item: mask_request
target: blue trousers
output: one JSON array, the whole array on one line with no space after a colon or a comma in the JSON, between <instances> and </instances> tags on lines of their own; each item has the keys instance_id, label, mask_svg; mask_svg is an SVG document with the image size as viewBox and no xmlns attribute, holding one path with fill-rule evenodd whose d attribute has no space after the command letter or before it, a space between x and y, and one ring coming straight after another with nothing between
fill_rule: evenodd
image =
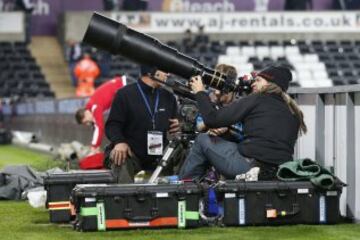
<instances>
[{"instance_id":1,"label":"blue trousers","mask_svg":"<svg viewBox=\"0 0 360 240\"><path fill-rule=\"evenodd\" d=\"M240 154L237 143L227 141L219 137L214 137L204 133L198 135L180 171L179 175L180 179L190 178L194 179L203 177L206 173L206 170L213 165L218 172L228 179L234 179L236 175L241 174L246 172L255 166L255 160L244 157Z\"/></svg>"}]
</instances>

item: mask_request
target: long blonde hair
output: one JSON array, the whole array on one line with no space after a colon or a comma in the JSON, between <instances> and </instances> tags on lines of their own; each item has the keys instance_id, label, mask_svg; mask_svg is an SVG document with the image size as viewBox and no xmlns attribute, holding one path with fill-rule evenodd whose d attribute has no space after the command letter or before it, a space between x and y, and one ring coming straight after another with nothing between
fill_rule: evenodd
<instances>
[{"instance_id":1,"label":"long blonde hair","mask_svg":"<svg viewBox=\"0 0 360 240\"><path fill-rule=\"evenodd\" d=\"M269 82L268 81L269 84L265 87L261 89L260 89L259 93L262 94L275 94L281 96L282 98L288 106L289 109L292 114L296 116L299 121L300 124L299 135L306 134L307 130L307 127L304 121L304 117L303 113L300 109L296 102L285 92L277 85L275 83Z\"/></svg>"}]
</instances>

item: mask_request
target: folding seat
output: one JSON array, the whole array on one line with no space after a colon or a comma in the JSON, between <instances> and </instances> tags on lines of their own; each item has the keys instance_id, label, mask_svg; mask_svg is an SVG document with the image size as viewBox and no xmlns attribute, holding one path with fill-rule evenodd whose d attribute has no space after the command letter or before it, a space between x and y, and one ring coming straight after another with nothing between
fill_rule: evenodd
<instances>
[{"instance_id":1,"label":"folding seat","mask_svg":"<svg viewBox=\"0 0 360 240\"><path fill-rule=\"evenodd\" d=\"M231 56L239 56L241 52L241 51L240 47L236 46L231 46L227 47L226 51L226 55Z\"/></svg>"},{"instance_id":2,"label":"folding seat","mask_svg":"<svg viewBox=\"0 0 360 240\"><path fill-rule=\"evenodd\" d=\"M353 53L354 51L354 47L352 46L344 46L342 47L343 51L341 52L348 53Z\"/></svg>"},{"instance_id":3,"label":"folding seat","mask_svg":"<svg viewBox=\"0 0 360 240\"><path fill-rule=\"evenodd\" d=\"M333 82L330 79L326 78L320 78L315 80L316 87L331 87L333 86Z\"/></svg>"},{"instance_id":4,"label":"folding seat","mask_svg":"<svg viewBox=\"0 0 360 240\"><path fill-rule=\"evenodd\" d=\"M236 46L237 45L234 41L230 40L228 40L224 42L225 46L229 47L230 46Z\"/></svg>"},{"instance_id":5,"label":"folding seat","mask_svg":"<svg viewBox=\"0 0 360 240\"><path fill-rule=\"evenodd\" d=\"M338 68L344 69L343 70L347 69L351 69L353 68L353 64L351 62L347 61L339 61L337 62Z\"/></svg>"},{"instance_id":6,"label":"folding seat","mask_svg":"<svg viewBox=\"0 0 360 240\"><path fill-rule=\"evenodd\" d=\"M348 54L347 53L347 58L351 61L360 61L360 55L359 57L360 54L352 53Z\"/></svg>"},{"instance_id":7,"label":"folding seat","mask_svg":"<svg viewBox=\"0 0 360 240\"><path fill-rule=\"evenodd\" d=\"M321 62L316 62L318 63L312 63L311 65L311 69L314 71L326 71L326 68L325 63Z\"/></svg>"},{"instance_id":8,"label":"folding seat","mask_svg":"<svg viewBox=\"0 0 360 240\"><path fill-rule=\"evenodd\" d=\"M256 57L257 55L260 59L265 57L269 57L270 55L270 50L268 46L264 46L260 45L261 46L256 46L255 51Z\"/></svg>"},{"instance_id":9,"label":"folding seat","mask_svg":"<svg viewBox=\"0 0 360 240\"><path fill-rule=\"evenodd\" d=\"M336 61L343 61L347 60L345 56L343 55L345 54L338 53L334 53L333 55L332 53L332 58Z\"/></svg>"},{"instance_id":10,"label":"folding seat","mask_svg":"<svg viewBox=\"0 0 360 240\"><path fill-rule=\"evenodd\" d=\"M316 54L305 54L304 57L304 62L311 63L315 63L319 62L319 56Z\"/></svg>"},{"instance_id":11,"label":"folding seat","mask_svg":"<svg viewBox=\"0 0 360 240\"><path fill-rule=\"evenodd\" d=\"M310 88L317 87L315 81L311 80L313 79L308 80L304 79L299 79L299 83L301 87L308 88Z\"/></svg>"},{"instance_id":12,"label":"folding seat","mask_svg":"<svg viewBox=\"0 0 360 240\"><path fill-rule=\"evenodd\" d=\"M44 75L40 72L32 72L31 75L32 75L32 79L45 79Z\"/></svg>"},{"instance_id":13,"label":"folding seat","mask_svg":"<svg viewBox=\"0 0 360 240\"><path fill-rule=\"evenodd\" d=\"M256 40L254 42L254 46L257 46L255 47L260 46L266 46L265 42L264 41Z\"/></svg>"},{"instance_id":14,"label":"folding seat","mask_svg":"<svg viewBox=\"0 0 360 240\"><path fill-rule=\"evenodd\" d=\"M337 78L332 78L333 84L335 86L344 85L348 83L344 80L344 78L342 77L335 77Z\"/></svg>"},{"instance_id":15,"label":"folding seat","mask_svg":"<svg viewBox=\"0 0 360 240\"><path fill-rule=\"evenodd\" d=\"M297 46L286 46L285 48L285 52L286 56L291 55L295 55L295 54L299 55L300 53L299 47Z\"/></svg>"},{"instance_id":16,"label":"folding seat","mask_svg":"<svg viewBox=\"0 0 360 240\"><path fill-rule=\"evenodd\" d=\"M290 63L294 65L296 68L297 64L301 63L300 64L304 62L304 59L302 55L287 55L286 57Z\"/></svg>"},{"instance_id":17,"label":"folding seat","mask_svg":"<svg viewBox=\"0 0 360 240\"><path fill-rule=\"evenodd\" d=\"M282 43L282 45L286 47L287 46L293 46L293 44L291 40L284 40Z\"/></svg>"},{"instance_id":18,"label":"folding seat","mask_svg":"<svg viewBox=\"0 0 360 240\"><path fill-rule=\"evenodd\" d=\"M275 46L281 46L281 45L278 41L272 40L270 40L267 45L272 47Z\"/></svg>"},{"instance_id":19,"label":"folding seat","mask_svg":"<svg viewBox=\"0 0 360 240\"><path fill-rule=\"evenodd\" d=\"M319 59L321 61L325 62L332 61L331 55L330 54L326 52L327 53L318 53Z\"/></svg>"},{"instance_id":20,"label":"folding seat","mask_svg":"<svg viewBox=\"0 0 360 240\"><path fill-rule=\"evenodd\" d=\"M233 56L232 59L233 64L237 65L240 64L248 63L248 56Z\"/></svg>"},{"instance_id":21,"label":"folding seat","mask_svg":"<svg viewBox=\"0 0 360 240\"><path fill-rule=\"evenodd\" d=\"M310 63L303 62L299 62L294 65L297 71L310 71L312 67L312 64Z\"/></svg>"},{"instance_id":22,"label":"folding seat","mask_svg":"<svg viewBox=\"0 0 360 240\"><path fill-rule=\"evenodd\" d=\"M220 55L218 59L218 63L221 64L232 64L232 57L227 55Z\"/></svg>"},{"instance_id":23,"label":"folding seat","mask_svg":"<svg viewBox=\"0 0 360 240\"><path fill-rule=\"evenodd\" d=\"M239 46L249 46L250 45L249 41L245 40L240 40L239 42Z\"/></svg>"},{"instance_id":24,"label":"folding seat","mask_svg":"<svg viewBox=\"0 0 360 240\"><path fill-rule=\"evenodd\" d=\"M339 70L330 70L329 69L328 74L330 78L335 78L341 76L338 71Z\"/></svg>"},{"instance_id":25,"label":"folding seat","mask_svg":"<svg viewBox=\"0 0 360 240\"><path fill-rule=\"evenodd\" d=\"M328 46L336 46L337 44L337 42L333 40L327 40L326 42L325 40L325 45Z\"/></svg>"},{"instance_id":26,"label":"folding seat","mask_svg":"<svg viewBox=\"0 0 360 240\"><path fill-rule=\"evenodd\" d=\"M300 84L297 82L292 82L294 81L290 82L289 86L292 87L300 87Z\"/></svg>"},{"instance_id":27,"label":"folding seat","mask_svg":"<svg viewBox=\"0 0 360 240\"><path fill-rule=\"evenodd\" d=\"M323 53L327 51L327 48L323 45L313 45L312 48L314 51L314 52L319 53Z\"/></svg>"},{"instance_id":28,"label":"folding seat","mask_svg":"<svg viewBox=\"0 0 360 240\"><path fill-rule=\"evenodd\" d=\"M250 63L255 63L260 62L260 59L256 56L251 56L253 57L249 57L248 60Z\"/></svg>"},{"instance_id":29,"label":"folding seat","mask_svg":"<svg viewBox=\"0 0 360 240\"><path fill-rule=\"evenodd\" d=\"M256 56L255 47L251 46L244 46L246 47L241 47L241 54L247 56L251 57L252 56Z\"/></svg>"},{"instance_id":30,"label":"folding seat","mask_svg":"<svg viewBox=\"0 0 360 240\"><path fill-rule=\"evenodd\" d=\"M298 82L298 76L296 71L292 70L291 69L292 77L292 82Z\"/></svg>"},{"instance_id":31,"label":"folding seat","mask_svg":"<svg viewBox=\"0 0 360 240\"><path fill-rule=\"evenodd\" d=\"M353 42L349 40L341 40L339 44L344 47L345 46L352 46L353 44Z\"/></svg>"},{"instance_id":32,"label":"folding seat","mask_svg":"<svg viewBox=\"0 0 360 240\"><path fill-rule=\"evenodd\" d=\"M29 62L36 63L36 61L34 57L30 56L27 56L23 58L24 61Z\"/></svg>"},{"instance_id":33,"label":"folding seat","mask_svg":"<svg viewBox=\"0 0 360 240\"><path fill-rule=\"evenodd\" d=\"M336 45L329 45L331 46L327 46L327 51L331 53L338 53L339 51L339 49L340 47Z\"/></svg>"},{"instance_id":34,"label":"folding seat","mask_svg":"<svg viewBox=\"0 0 360 240\"><path fill-rule=\"evenodd\" d=\"M304 70L298 71L300 70L296 69L296 72L298 76L299 81L304 80L312 80L313 78L311 73L312 72L308 70Z\"/></svg>"},{"instance_id":35,"label":"folding seat","mask_svg":"<svg viewBox=\"0 0 360 240\"><path fill-rule=\"evenodd\" d=\"M258 71L264 68L265 67L263 63L261 62L256 62L258 63L253 63L253 67L255 71Z\"/></svg>"},{"instance_id":36,"label":"folding seat","mask_svg":"<svg viewBox=\"0 0 360 240\"><path fill-rule=\"evenodd\" d=\"M270 49L270 55L273 59L277 59L279 57L283 57L285 55L285 51L283 47L284 46L271 46Z\"/></svg>"},{"instance_id":37,"label":"folding seat","mask_svg":"<svg viewBox=\"0 0 360 240\"><path fill-rule=\"evenodd\" d=\"M304 54L313 53L314 51L310 46L306 45L302 45L298 47L300 48L299 49L302 54Z\"/></svg>"},{"instance_id":38,"label":"folding seat","mask_svg":"<svg viewBox=\"0 0 360 240\"><path fill-rule=\"evenodd\" d=\"M348 78L347 79L348 84L360 84L360 80L359 75L358 77L354 77Z\"/></svg>"},{"instance_id":39,"label":"folding seat","mask_svg":"<svg viewBox=\"0 0 360 240\"><path fill-rule=\"evenodd\" d=\"M343 70L343 76L346 77L355 77L357 75L356 72L355 72L351 70Z\"/></svg>"},{"instance_id":40,"label":"folding seat","mask_svg":"<svg viewBox=\"0 0 360 240\"><path fill-rule=\"evenodd\" d=\"M296 43L296 45L300 46L298 47L303 46L308 46L307 42L304 40L297 40Z\"/></svg>"},{"instance_id":41,"label":"folding seat","mask_svg":"<svg viewBox=\"0 0 360 240\"><path fill-rule=\"evenodd\" d=\"M326 64L325 65L328 70L332 70L337 68L338 65L337 65L335 61L328 61L324 63Z\"/></svg>"},{"instance_id":42,"label":"folding seat","mask_svg":"<svg viewBox=\"0 0 360 240\"><path fill-rule=\"evenodd\" d=\"M312 74L314 79L328 79L329 77L327 72L325 71L313 71Z\"/></svg>"},{"instance_id":43,"label":"folding seat","mask_svg":"<svg viewBox=\"0 0 360 240\"><path fill-rule=\"evenodd\" d=\"M41 71L40 67L35 63L27 62L23 62L24 67L28 70L27 71L31 72L34 71Z\"/></svg>"}]
</instances>

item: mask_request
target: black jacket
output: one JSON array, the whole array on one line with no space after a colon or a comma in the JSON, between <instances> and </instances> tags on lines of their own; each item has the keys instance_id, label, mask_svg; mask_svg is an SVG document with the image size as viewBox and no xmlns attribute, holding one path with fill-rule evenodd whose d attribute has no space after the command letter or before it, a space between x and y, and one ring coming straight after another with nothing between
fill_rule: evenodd
<instances>
[{"instance_id":1,"label":"black jacket","mask_svg":"<svg viewBox=\"0 0 360 240\"><path fill-rule=\"evenodd\" d=\"M294 146L298 136L299 124L298 120L290 111L287 105L280 96L271 94L254 94L243 98L226 107L216 110L213 108L209 99L205 92L200 92L196 94L196 99L198 103L199 110L203 117L205 124L210 128L224 127L239 122L243 122L244 132L244 140L239 145L239 150L242 155L253 158L260 161L273 164L280 164L284 162L292 160L292 156L294 151Z\"/></svg>"},{"instance_id":2,"label":"black jacket","mask_svg":"<svg viewBox=\"0 0 360 240\"><path fill-rule=\"evenodd\" d=\"M146 107L143 99L139 91L136 83L126 86L118 91L113 101L108 119L105 126L105 132L108 139L114 144L122 142L128 143L131 149L140 160L141 160L143 169L153 169L156 165L156 159L159 156L153 156L147 155L147 132L152 130L152 123L150 115ZM172 118L176 118L177 108L176 100L173 94L164 89L159 89L159 99L158 112L155 119L155 131L163 131L164 149L166 145L166 133L169 129L170 124L169 119ZM156 90L139 80L140 85L149 100L152 112L154 108L156 95Z\"/></svg>"}]
</instances>

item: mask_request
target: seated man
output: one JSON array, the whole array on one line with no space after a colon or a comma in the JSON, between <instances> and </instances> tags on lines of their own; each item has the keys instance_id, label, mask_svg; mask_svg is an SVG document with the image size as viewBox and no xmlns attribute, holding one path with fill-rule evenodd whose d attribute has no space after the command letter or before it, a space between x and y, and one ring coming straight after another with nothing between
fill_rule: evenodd
<instances>
[{"instance_id":1,"label":"seated man","mask_svg":"<svg viewBox=\"0 0 360 240\"><path fill-rule=\"evenodd\" d=\"M160 83L152 79L152 76L165 81L167 74L163 72L147 66L141 66L141 73L140 78L136 83L129 85L117 92L105 127L106 135L111 142L112 148L110 153L111 167L119 183L130 183L134 181L134 175L141 170L155 170L157 163L157 159L161 157L167 142L166 136L168 131L170 134L180 131L179 122L177 118L177 103L173 94L162 88Z\"/></svg>"},{"instance_id":2,"label":"seated man","mask_svg":"<svg viewBox=\"0 0 360 240\"><path fill-rule=\"evenodd\" d=\"M77 123L93 127L93 137L91 143L91 149L93 153L99 152L103 137L104 133L104 119L103 115L110 107L116 93L119 89L126 85L126 76L118 76L104 83L96 89L95 93L91 96L85 107L77 110L75 116Z\"/></svg>"},{"instance_id":3,"label":"seated man","mask_svg":"<svg viewBox=\"0 0 360 240\"><path fill-rule=\"evenodd\" d=\"M225 107L218 109L214 109L208 97L204 91L204 87L200 76L193 77L190 83L192 89L196 95L199 110L207 127L214 128L226 127L235 123L242 122L244 126L244 140L239 143L230 142L218 137L212 137L207 134L199 134L179 174L181 179L192 178L201 178L209 166L214 166L217 171L228 179L234 179L236 175L245 173L253 167L260 166L261 169L272 168L292 159L295 143L300 132L305 134L307 129L303 119L303 114L295 102L286 92L292 77L290 70L282 65L275 65L266 68L258 73L252 86L253 93Z\"/></svg>"}]
</instances>

